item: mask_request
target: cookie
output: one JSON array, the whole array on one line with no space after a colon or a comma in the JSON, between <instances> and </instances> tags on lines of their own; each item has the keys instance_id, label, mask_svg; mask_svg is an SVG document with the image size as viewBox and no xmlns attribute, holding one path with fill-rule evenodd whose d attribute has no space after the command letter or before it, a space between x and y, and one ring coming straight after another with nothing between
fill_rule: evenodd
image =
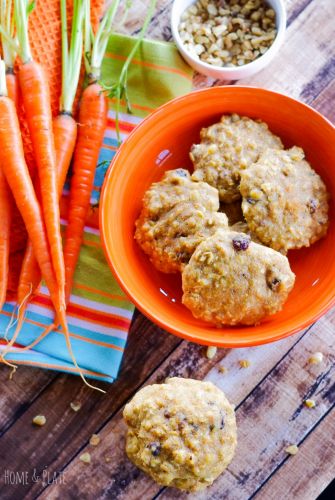
<instances>
[{"instance_id":1,"label":"cookie","mask_svg":"<svg viewBox=\"0 0 335 500\"><path fill-rule=\"evenodd\" d=\"M294 147L289 150L268 150L262 154L259 160L241 174L240 190L243 197L242 206L243 213L250 229L264 244L284 253L290 249L296 249L310 245L327 234L328 222L328 195L326 187L319 175L314 171L305 159L303 150L298 147Z\"/></svg>"},{"instance_id":2,"label":"cookie","mask_svg":"<svg viewBox=\"0 0 335 500\"><path fill-rule=\"evenodd\" d=\"M195 169L192 178L197 181L204 181L218 189L220 200L229 203L242 198L238 189L241 172L257 160L263 151L269 148L283 148L281 140L270 131L264 122L233 114L222 116L221 121L207 128L202 128L200 136L201 140L200 144L193 145L190 154Z\"/></svg>"},{"instance_id":3,"label":"cookie","mask_svg":"<svg viewBox=\"0 0 335 500\"><path fill-rule=\"evenodd\" d=\"M201 205L197 203L187 202L181 202L165 213L155 221L142 215L136 222L136 227L135 238L141 247L148 256L155 267L159 270L166 273L170 273L181 271L188 262L197 246L206 238L213 235L219 229L224 229L228 227L228 221L226 215L222 213L208 211Z\"/></svg>"},{"instance_id":4,"label":"cookie","mask_svg":"<svg viewBox=\"0 0 335 500\"><path fill-rule=\"evenodd\" d=\"M190 174L187 170L179 168L175 170L166 171L161 181L152 184L145 194L143 200L143 206L141 216L145 217L149 219L156 220L164 213L168 211L178 203L184 201L189 201L200 204L206 209L212 211L217 211L219 208L218 191L214 188L203 182L196 182L192 181Z\"/></svg>"},{"instance_id":5,"label":"cookie","mask_svg":"<svg viewBox=\"0 0 335 500\"><path fill-rule=\"evenodd\" d=\"M291 269L287 258L280 253L251 241L250 236L245 234L231 231L219 231L212 237L207 239L199 245L182 273L183 303L192 313L195 317L212 323L218 326L243 324L248 325L255 325L265 317L281 310L294 284L295 276Z\"/></svg>"},{"instance_id":6,"label":"cookie","mask_svg":"<svg viewBox=\"0 0 335 500\"><path fill-rule=\"evenodd\" d=\"M125 407L123 415L128 428L126 451L129 459L161 485L174 487L188 491L197 491L209 486L226 468L233 458L237 442L236 424L234 410L222 391L210 382L179 378L172 378L161 384L149 385L140 390Z\"/></svg>"}]
</instances>

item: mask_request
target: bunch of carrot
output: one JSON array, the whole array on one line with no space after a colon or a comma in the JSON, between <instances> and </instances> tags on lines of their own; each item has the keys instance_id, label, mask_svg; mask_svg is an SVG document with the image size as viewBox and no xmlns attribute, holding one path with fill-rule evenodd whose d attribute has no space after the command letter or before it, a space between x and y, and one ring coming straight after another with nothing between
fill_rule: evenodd
<instances>
[{"instance_id":1,"label":"bunch of carrot","mask_svg":"<svg viewBox=\"0 0 335 500\"><path fill-rule=\"evenodd\" d=\"M96 166L107 122L107 97L100 82L102 62L115 16L121 0L113 0L95 34L92 29L90 21L90 0L73 0L72 30L69 37L66 0L60 0L62 28L62 90L59 115L52 121L48 81L41 65L34 61L30 48L28 31L29 15L33 4L27 0L0 0L0 27L3 57L0 61L0 214L1 218L0 239L0 309L6 297L12 207L15 203L22 216L29 238L22 264L17 293L18 312L16 330L1 356L2 360L14 368L5 358L19 335L24 318L27 303L39 287L42 277L47 285L55 312L55 321L30 347L59 325L62 329L71 358L86 384L92 387L85 379L72 350L66 316L66 309L70 296L75 268L80 252L85 222L88 213ZM17 111L19 92L24 107L38 174L32 179L26 162ZM63 250L60 228L59 200L71 162L73 173L71 181L68 220ZM85 58L87 85L81 96L78 118L79 128L73 114L83 54ZM131 52L119 80L113 89L114 95L120 99L125 88L128 66L135 51ZM155 5L155 0L151 0L150 9L141 34L143 36ZM12 69L17 55L20 63L16 74Z\"/></svg>"}]
</instances>

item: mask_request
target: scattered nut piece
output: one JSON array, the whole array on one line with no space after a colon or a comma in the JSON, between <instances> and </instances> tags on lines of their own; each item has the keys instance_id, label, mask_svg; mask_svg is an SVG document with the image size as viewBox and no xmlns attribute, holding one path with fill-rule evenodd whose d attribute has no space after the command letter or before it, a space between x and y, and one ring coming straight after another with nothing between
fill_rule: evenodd
<instances>
[{"instance_id":1,"label":"scattered nut piece","mask_svg":"<svg viewBox=\"0 0 335 500\"><path fill-rule=\"evenodd\" d=\"M315 401L311 399L306 399L304 402L305 406L307 406L309 408L314 408L316 405Z\"/></svg>"},{"instance_id":2,"label":"scattered nut piece","mask_svg":"<svg viewBox=\"0 0 335 500\"><path fill-rule=\"evenodd\" d=\"M285 450L288 454L292 455L296 455L297 454L299 450L298 451L298 446L294 444L295 445L292 445L288 446Z\"/></svg>"},{"instance_id":3,"label":"scattered nut piece","mask_svg":"<svg viewBox=\"0 0 335 500\"><path fill-rule=\"evenodd\" d=\"M250 366L250 362L248 360L244 359L245 360L240 360L239 363L241 368L248 368Z\"/></svg>"},{"instance_id":4,"label":"scattered nut piece","mask_svg":"<svg viewBox=\"0 0 335 500\"><path fill-rule=\"evenodd\" d=\"M90 445L95 446L96 446L100 443L100 439L101 440L99 435L95 434L93 434L90 439L89 441Z\"/></svg>"},{"instance_id":5,"label":"scattered nut piece","mask_svg":"<svg viewBox=\"0 0 335 500\"><path fill-rule=\"evenodd\" d=\"M90 464L91 462L91 457L90 453L86 452L82 454L79 458L79 460L86 464Z\"/></svg>"},{"instance_id":6,"label":"scattered nut piece","mask_svg":"<svg viewBox=\"0 0 335 500\"><path fill-rule=\"evenodd\" d=\"M207 349L206 355L208 359L213 359L215 356L217 352L217 347L211 346L210 345Z\"/></svg>"},{"instance_id":7,"label":"scattered nut piece","mask_svg":"<svg viewBox=\"0 0 335 500\"><path fill-rule=\"evenodd\" d=\"M219 373L223 373L222 374L226 372L228 370L222 365L220 365L218 369Z\"/></svg>"},{"instance_id":8,"label":"scattered nut piece","mask_svg":"<svg viewBox=\"0 0 335 500\"><path fill-rule=\"evenodd\" d=\"M226 0L222 1L214 0L199 0L194 3L183 13L179 27L179 34L186 50L204 62L221 67L241 66L250 62L265 53L272 44L277 34L275 11L263 0Z\"/></svg>"},{"instance_id":9,"label":"scattered nut piece","mask_svg":"<svg viewBox=\"0 0 335 500\"><path fill-rule=\"evenodd\" d=\"M71 402L70 405L71 409L76 412L80 410L81 408L81 403L79 402Z\"/></svg>"},{"instance_id":10,"label":"scattered nut piece","mask_svg":"<svg viewBox=\"0 0 335 500\"><path fill-rule=\"evenodd\" d=\"M46 422L46 417L43 415L38 415L34 417L32 421L34 425L39 426L44 426Z\"/></svg>"},{"instance_id":11,"label":"scattered nut piece","mask_svg":"<svg viewBox=\"0 0 335 500\"><path fill-rule=\"evenodd\" d=\"M309 359L309 363L314 364L320 364L323 360L323 354L320 352L315 352Z\"/></svg>"}]
</instances>

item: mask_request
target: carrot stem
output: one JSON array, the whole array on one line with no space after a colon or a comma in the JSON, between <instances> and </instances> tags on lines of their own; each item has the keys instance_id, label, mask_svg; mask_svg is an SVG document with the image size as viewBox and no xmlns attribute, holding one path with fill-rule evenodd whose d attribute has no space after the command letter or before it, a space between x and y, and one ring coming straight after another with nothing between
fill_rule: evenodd
<instances>
[{"instance_id":1,"label":"carrot stem","mask_svg":"<svg viewBox=\"0 0 335 500\"><path fill-rule=\"evenodd\" d=\"M28 62L32 60L32 56L29 42L28 33L28 24L29 8L27 8L26 0L14 0L14 12L17 36L19 43L18 53L19 53L23 63Z\"/></svg>"},{"instance_id":2,"label":"carrot stem","mask_svg":"<svg viewBox=\"0 0 335 500\"><path fill-rule=\"evenodd\" d=\"M1 39L3 54L3 58L7 67L13 67L15 59L17 47L14 36L14 27L12 21L12 0L1 0L1 9L0 22L3 29L1 32Z\"/></svg>"},{"instance_id":3,"label":"carrot stem","mask_svg":"<svg viewBox=\"0 0 335 500\"><path fill-rule=\"evenodd\" d=\"M74 3L70 47L68 40L67 19L66 0L60 0L61 8L62 38L62 88L60 110L63 112L72 113L72 109L78 85L80 73L83 45L83 36L84 6L84 0L75 0Z\"/></svg>"},{"instance_id":4,"label":"carrot stem","mask_svg":"<svg viewBox=\"0 0 335 500\"><path fill-rule=\"evenodd\" d=\"M120 0L113 0L110 6L107 10L103 18L100 23L98 30L94 38L92 47L91 51L91 55L90 64L87 72L91 81L96 81L100 79L102 62L106 49L109 37L112 31L112 27L115 17L117 11L120 4ZM91 0L86 0L89 4ZM86 17L87 15L87 9L86 11Z\"/></svg>"}]
</instances>

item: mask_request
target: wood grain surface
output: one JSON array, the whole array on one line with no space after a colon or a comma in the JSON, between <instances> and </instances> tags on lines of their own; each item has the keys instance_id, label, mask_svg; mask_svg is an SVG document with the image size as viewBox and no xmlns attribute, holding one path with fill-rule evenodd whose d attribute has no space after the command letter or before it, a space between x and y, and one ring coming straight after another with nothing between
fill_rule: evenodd
<instances>
[{"instance_id":1,"label":"wood grain surface","mask_svg":"<svg viewBox=\"0 0 335 500\"><path fill-rule=\"evenodd\" d=\"M332 480L335 468L335 382L334 353L335 309L305 331L277 343L254 348L231 350L220 349L212 360L207 360L205 348L181 340L158 328L139 313L135 314L119 378L113 385L103 385L108 393L104 396L85 388L78 377L21 367L11 381L6 367L0 367L1 394L0 399L0 498L13 500L26 498L57 499L178 499L182 498L244 500L255 498L259 500L315 500ZM125 431L122 415L123 406L141 386L151 383L162 382L167 376L179 376L210 380L221 388L236 407L239 441L236 456L226 472L205 492L189 495L159 486L134 466L127 458L124 451ZM272 89L290 95L311 105L335 122L335 0L286 0L288 23L286 40L279 54L270 66L254 77L238 82ZM158 0L157 10L149 29L149 37L170 40L169 17L172 0ZM134 0L124 32L136 34L144 18L148 0ZM194 86L198 88L232 82L221 82L195 74ZM308 363L309 356L316 351L324 353L324 360L319 366ZM38 414L46 415L47 423L43 428L32 427L32 418ZM102 441L95 448L87 442L94 432L100 435ZM298 444L299 450L295 456L288 455L284 449L290 444ZM85 452L91 453L91 465L83 464L78 458ZM302 403L308 398L315 399L316 408L308 408ZM80 402L81 408L77 413L71 409L70 402ZM246 358L251 364L243 369L238 362Z\"/></svg>"}]
</instances>

